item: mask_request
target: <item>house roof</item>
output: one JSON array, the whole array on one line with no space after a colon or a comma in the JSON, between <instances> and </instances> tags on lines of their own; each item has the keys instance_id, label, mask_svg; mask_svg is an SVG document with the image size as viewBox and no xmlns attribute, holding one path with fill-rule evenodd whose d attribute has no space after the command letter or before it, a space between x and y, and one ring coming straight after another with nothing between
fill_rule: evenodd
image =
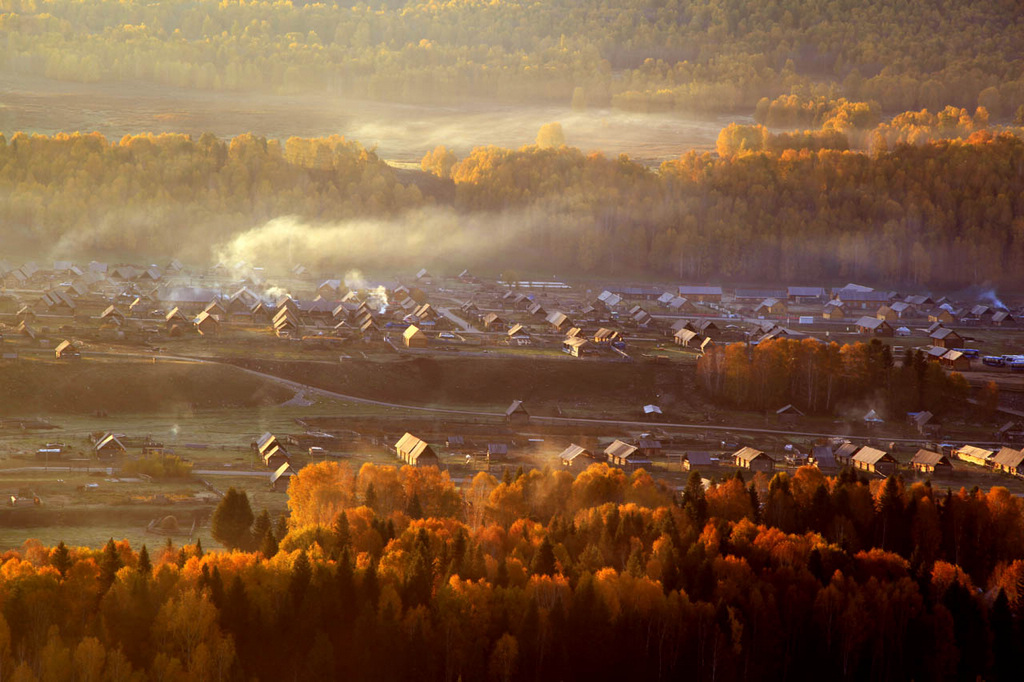
<instances>
[{"instance_id":1,"label":"house roof","mask_svg":"<svg viewBox=\"0 0 1024 682\"><path fill-rule=\"evenodd\" d=\"M992 459L993 464L1009 467L1019 467L1024 460L1024 452L1008 447L1002 447L996 455Z\"/></svg>"},{"instance_id":2,"label":"house roof","mask_svg":"<svg viewBox=\"0 0 1024 682\"><path fill-rule=\"evenodd\" d=\"M295 472L292 468L289 462L285 462L271 475L270 482L274 483L282 477L289 477L295 474Z\"/></svg>"},{"instance_id":3,"label":"house roof","mask_svg":"<svg viewBox=\"0 0 1024 682\"><path fill-rule=\"evenodd\" d=\"M944 327L940 327L932 331L929 335L930 338L938 340L944 339L951 335L959 336L954 330Z\"/></svg>"},{"instance_id":4,"label":"house roof","mask_svg":"<svg viewBox=\"0 0 1024 682\"><path fill-rule=\"evenodd\" d=\"M894 459L888 453L868 446L859 449L852 459L856 461L868 464L875 464L886 459L890 460Z\"/></svg>"},{"instance_id":5,"label":"house roof","mask_svg":"<svg viewBox=\"0 0 1024 682\"><path fill-rule=\"evenodd\" d=\"M919 464L929 466L933 466L943 462L944 461L948 464L948 459L941 453L925 449L919 449L910 462L913 464Z\"/></svg>"},{"instance_id":6,"label":"house roof","mask_svg":"<svg viewBox=\"0 0 1024 682\"><path fill-rule=\"evenodd\" d=\"M96 443L95 449L98 451L112 447L124 451L126 448L116 435L108 433Z\"/></svg>"},{"instance_id":7,"label":"house roof","mask_svg":"<svg viewBox=\"0 0 1024 682\"><path fill-rule=\"evenodd\" d=\"M604 452L605 454L615 458L623 459L627 459L636 453L638 449L637 447L624 442L620 440L616 440L606 448Z\"/></svg>"},{"instance_id":8,"label":"house roof","mask_svg":"<svg viewBox=\"0 0 1024 682\"><path fill-rule=\"evenodd\" d=\"M994 454L994 451L969 445L965 445L957 449L961 455L965 455L981 459L988 460L992 458Z\"/></svg>"},{"instance_id":9,"label":"house roof","mask_svg":"<svg viewBox=\"0 0 1024 682\"><path fill-rule=\"evenodd\" d=\"M856 325L857 327L875 330L882 327L884 325L888 326L885 321L874 317L864 316L857 320Z\"/></svg>"},{"instance_id":10,"label":"house roof","mask_svg":"<svg viewBox=\"0 0 1024 682\"><path fill-rule=\"evenodd\" d=\"M846 441L834 452L835 457L843 457L847 458L852 457L859 447L853 443Z\"/></svg>"},{"instance_id":11,"label":"house roof","mask_svg":"<svg viewBox=\"0 0 1024 682\"><path fill-rule=\"evenodd\" d=\"M812 448L811 457L818 463L819 467L832 468L836 466L835 461L835 457L831 447L827 445L817 445Z\"/></svg>"},{"instance_id":12,"label":"house roof","mask_svg":"<svg viewBox=\"0 0 1024 682\"><path fill-rule=\"evenodd\" d=\"M513 414L520 413L528 416L528 413L523 406L522 401L518 400L513 400L509 407L506 409L505 414L506 417L512 416Z\"/></svg>"},{"instance_id":13,"label":"house roof","mask_svg":"<svg viewBox=\"0 0 1024 682\"><path fill-rule=\"evenodd\" d=\"M760 457L765 457L771 459L766 453L751 447L744 447L733 453L733 458L746 462L750 462Z\"/></svg>"},{"instance_id":14,"label":"house roof","mask_svg":"<svg viewBox=\"0 0 1024 682\"><path fill-rule=\"evenodd\" d=\"M709 295L718 296L722 296L722 288L719 286L691 286L687 285L678 287L678 293L682 296L705 296Z\"/></svg>"},{"instance_id":15,"label":"house roof","mask_svg":"<svg viewBox=\"0 0 1024 682\"><path fill-rule=\"evenodd\" d=\"M787 288L787 295L790 297L825 297L825 291L823 287L809 287L791 286Z\"/></svg>"},{"instance_id":16,"label":"house roof","mask_svg":"<svg viewBox=\"0 0 1024 682\"><path fill-rule=\"evenodd\" d=\"M403 337L407 340L412 338L418 335L422 335L423 333L416 325L411 325L405 329L403 333Z\"/></svg>"},{"instance_id":17,"label":"house roof","mask_svg":"<svg viewBox=\"0 0 1024 682\"><path fill-rule=\"evenodd\" d=\"M436 454L426 442L407 432L403 436L396 444L396 449L409 455L410 459L415 462L421 457L428 456L436 458Z\"/></svg>"},{"instance_id":18,"label":"house roof","mask_svg":"<svg viewBox=\"0 0 1024 682\"><path fill-rule=\"evenodd\" d=\"M571 462L581 455L593 458L593 454L587 449L575 444L572 444L559 454L560 459L566 462Z\"/></svg>"},{"instance_id":19,"label":"house roof","mask_svg":"<svg viewBox=\"0 0 1024 682\"><path fill-rule=\"evenodd\" d=\"M487 445L487 449L488 455L508 455L508 445L503 443L492 443Z\"/></svg>"}]
</instances>

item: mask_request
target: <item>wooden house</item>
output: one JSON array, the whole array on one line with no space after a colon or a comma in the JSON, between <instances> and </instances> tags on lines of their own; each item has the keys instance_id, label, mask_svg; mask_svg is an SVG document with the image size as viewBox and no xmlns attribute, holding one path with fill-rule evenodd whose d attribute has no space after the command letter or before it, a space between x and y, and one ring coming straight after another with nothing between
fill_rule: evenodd
<instances>
[{"instance_id":1,"label":"wooden house","mask_svg":"<svg viewBox=\"0 0 1024 682\"><path fill-rule=\"evenodd\" d=\"M692 286L687 285L678 287L678 295L692 301L703 302L713 302L720 303L723 296L723 292L721 286Z\"/></svg>"},{"instance_id":2,"label":"wooden house","mask_svg":"<svg viewBox=\"0 0 1024 682\"><path fill-rule=\"evenodd\" d=\"M682 471L703 470L721 465L721 463L716 453L709 451L687 451L681 454L680 464Z\"/></svg>"},{"instance_id":3,"label":"wooden house","mask_svg":"<svg viewBox=\"0 0 1024 682\"><path fill-rule=\"evenodd\" d=\"M955 321L955 317L952 311L944 308L939 308L929 312L928 319L929 322L945 324L951 324Z\"/></svg>"},{"instance_id":4,"label":"wooden house","mask_svg":"<svg viewBox=\"0 0 1024 682\"><path fill-rule=\"evenodd\" d=\"M858 451L858 446L848 441L846 441L837 448L834 453L834 459L836 464L840 467L851 466L851 462L853 455Z\"/></svg>"},{"instance_id":5,"label":"wooden house","mask_svg":"<svg viewBox=\"0 0 1024 682\"><path fill-rule=\"evenodd\" d=\"M919 449L912 459L910 463L915 472L929 474L939 472L951 472L953 468L949 458L941 453L925 449Z\"/></svg>"},{"instance_id":6,"label":"wooden house","mask_svg":"<svg viewBox=\"0 0 1024 682\"><path fill-rule=\"evenodd\" d=\"M855 469L888 476L896 473L898 466L898 462L889 454L881 450L867 446L859 449L851 459L851 463Z\"/></svg>"},{"instance_id":7,"label":"wooden house","mask_svg":"<svg viewBox=\"0 0 1024 682\"><path fill-rule=\"evenodd\" d=\"M1020 477L1024 476L1024 451L1014 449L1007 447L1003 447L995 455L992 459L992 465L998 471L1002 471L1010 474L1016 477Z\"/></svg>"},{"instance_id":8,"label":"wooden house","mask_svg":"<svg viewBox=\"0 0 1024 682\"><path fill-rule=\"evenodd\" d=\"M827 445L814 445L811 451L809 459L809 463L825 473L833 472L838 468L834 452L831 446Z\"/></svg>"},{"instance_id":9,"label":"wooden house","mask_svg":"<svg viewBox=\"0 0 1024 682\"><path fill-rule=\"evenodd\" d=\"M620 440L616 440L606 448L604 453L607 458L608 463L612 465L629 469L637 468L643 464L649 464L649 461L642 461L637 447L624 442Z\"/></svg>"},{"instance_id":10,"label":"wooden house","mask_svg":"<svg viewBox=\"0 0 1024 682\"><path fill-rule=\"evenodd\" d=\"M894 336L894 328L881 318L864 316L857 320L856 325L858 333L874 336L889 337Z\"/></svg>"},{"instance_id":11,"label":"wooden house","mask_svg":"<svg viewBox=\"0 0 1024 682\"><path fill-rule=\"evenodd\" d=\"M942 366L948 369L956 371L969 371L971 367L970 359L959 350L951 349L942 355L939 361Z\"/></svg>"},{"instance_id":12,"label":"wooden house","mask_svg":"<svg viewBox=\"0 0 1024 682\"><path fill-rule=\"evenodd\" d=\"M572 444L559 454L559 461L564 468L579 471L585 469L598 461L591 451L576 444Z\"/></svg>"},{"instance_id":13,"label":"wooden house","mask_svg":"<svg viewBox=\"0 0 1024 682\"><path fill-rule=\"evenodd\" d=\"M788 308L785 302L776 298L765 298L754 310L755 315L762 315L783 316L787 314Z\"/></svg>"},{"instance_id":14,"label":"wooden house","mask_svg":"<svg viewBox=\"0 0 1024 682\"><path fill-rule=\"evenodd\" d=\"M63 340L55 349L55 355L56 359L69 360L77 360L81 357L79 348L75 344L68 340Z\"/></svg>"},{"instance_id":15,"label":"wooden house","mask_svg":"<svg viewBox=\"0 0 1024 682\"><path fill-rule=\"evenodd\" d=\"M647 458L656 457L660 457L663 451L662 444L659 440L644 438L637 441L637 447L640 454L641 455Z\"/></svg>"},{"instance_id":16,"label":"wooden house","mask_svg":"<svg viewBox=\"0 0 1024 682\"><path fill-rule=\"evenodd\" d=\"M495 313L491 312L484 316L481 321L485 329L489 331L502 330L505 326L505 321Z\"/></svg>"},{"instance_id":17,"label":"wooden house","mask_svg":"<svg viewBox=\"0 0 1024 682\"><path fill-rule=\"evenodd\" d=\"M750 447L743 447L731 455L732 461L735 466L756 471L769 472L773 470L775 463L773 459L765 453L754 448Z\"/></svg>"},{"instance_id":18,"label":"wooden house","mask_svg":"<svg viewBox=\"0 0 1024 682\"><path fill-rule=\"evenodd\" d=\"M111 433L107 433L95 443L95 450L97 457L104 458L112 457L126 452L126 448L117 435Z\"/></svg>"},{"instance_id":19,"label":"wooden house","mask_svg":"<svg viewBox=\"0 0 1024 682\"><path fill-rule=\"evenodd\" d=\"M291 477L296 473L289 462L284 462L271 474L270 479L271 489L277 492L283 492L287 490Z\"/></svg>"},{"instance_id":20,"label":"wooden house","mask_svg":"<svg viewBox=\"0 0 1024 682\"><path fill-rule=\"evenodd\" d=\"M403 341L405 346L409 348L427 348L429 344L429 339L416 325L410 325L403 333Z\"/></svg>"},{"instance_id":21,"label":"wooden house","mask_svg":"<svg viewBox=\"0 0 1024 682\"><path fill-rule=\"evenodd\" d=\"M486 451L486 458L488 462L496 462L508 459L508 453L509 449L507 444L503 443L488 443Z\"/></svg>"},{"instance_id":22,"label":"wooden house","mask_svg":"<svg viewBox=\"0 0 1024 682\"><path fill-rule=\"evenodd\" d=\"M940 327L929 334L930 339L933 346L950 349L961 347L964 345L964 340L956 331L944 327Z\"/></svg>"},{"instance_id":23,"label":"wooden house","mask_svg":"<svg viewBox=\"0 0 1024 682\"><path fill-rule=\"evenodd\" d=\"M558 311L554 311L547 315L546 321L557 331L563 331L573 326L571 320L563 313Z\"/></svg>"},{"instance_id":24,"label":"wooden house","mask_svg":"<svg viewBox=\"0 0 1024 682\"><path fill-rule=\"evenodd\" d=\"M823 319L834 321L845 319L845 313L841 302L834 301L825 305L822 312Z\"/></svg>"},{"instance_id":25,"label":"wooden house","mask_svg":"<svg viewBox=\"0 0 1024 682\"><path fill-rule=\"evenodd\" d=\"M214 315L207 311L203 311L193 320L193 324L197 332L203 336L214 336L219 334L221 324L218 319Z\"/></svg>"},{"instance_id":26,"label":"wooden house","mask_svg":"<svg viewBox=\"0 0 1024 682\"><path fill-rule=\"evenodd\" d=\"M530 415L523 406L522 400L514 400L505 411L505 423L511 425L525 425L529 423L530 419Z\"/></svg>"},{"instance_id":27,"label":"wooden house","mask_svg":"<svg viewBox=\"0 0 1024 682\"><path fill-rule=\"evenodd\" d=\"M101 320L113 322L118 325L122 325L125 320L125 316L115 305L110 305L101 313L100 318Z\"/></svg>"},{"instance_id":28,"label":"wooden house","mask_svg":"<svg viewBox=\"0 0 1024 682\"><path fill-rule=\"evenodd\" d=\"M993 457L995 453L991 450L968 445L963 446L952 450L953 456L963 461L980 466L991 466Z\"/></svg>"},{"instance_id":29,"label":"wooden house","mask_svg":"<svg viewBox=\"0 0 1024 682\"><path fill-rule=\"evenodd\" d=\"M992 316L990 321L993 326L1010 326L1016 324L1016 320L1014 316L1007 311L997 311Z\"/></svg>"},{"instance_id":30,"label":"wooden house","mask_svg":"<svg viewBox=\"0 0 1024 682\"><path fill-rule=\"evenodd\" d=\"M411 466L439 466L440 462L438 456L426 442L407 432L402 437L395 445L396 453L399 458L407 464Z\"/></svg>"},{"instance_id":31,"label":"wooden house","mask_svg":"<svg viewBox=\"0 0 1024 682\"><path fill-rule=\"evenodd\" d=\"M587 338L578 337L568 337L563 342L563 351L577 358L581 358L596 355L598 351L596 347Z\"/></svg>"}]
</instances>

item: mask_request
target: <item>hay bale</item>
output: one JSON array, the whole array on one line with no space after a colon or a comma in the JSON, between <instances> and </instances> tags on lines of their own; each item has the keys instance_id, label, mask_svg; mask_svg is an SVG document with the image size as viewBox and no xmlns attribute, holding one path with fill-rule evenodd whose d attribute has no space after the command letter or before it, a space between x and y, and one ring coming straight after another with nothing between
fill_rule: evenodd
<instances>
[{"instance_id":1,"label":"hay bale","mask_svg":"<svg viewBox=\"0 0 1024 682\"><path fill-rule=\"evenodd\" d=\"M172 515L168 515L161 520L158 525L159 529L166 532L177 532L179 528L179 524L176 518Z\"/></svg>"}]
</instances>

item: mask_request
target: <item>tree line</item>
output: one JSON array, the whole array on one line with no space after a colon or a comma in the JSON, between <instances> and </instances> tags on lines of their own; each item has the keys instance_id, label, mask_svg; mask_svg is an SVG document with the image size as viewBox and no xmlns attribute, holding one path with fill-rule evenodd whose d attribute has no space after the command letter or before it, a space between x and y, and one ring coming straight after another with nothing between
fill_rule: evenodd
<instances>
[{"instance_id":1,"label":"tree line","mask_svg":"<svg viewBox=\"0 0 1024 682\"><path fill-rule=\"evenodd\" d=\"M833 679L1019 679L1023 669L1015 648L1024 627L1024 506L1004 489L936 492L927 482L908 485L898 477L870 483L848 470L832 479L809 467L746 482L738 474L705 487L696 471L679 497L657 484L654 497L637 497L649 476L595 465L575 478L563 471L518 472L499 482L481 472L456 506L437 516L425 516L417 475L453 490L443 473L415 475L385 467L352 473L334 462L302 468L291 484L305 489L286 524L270 524L262 513L248 531L263 534L262 550L211 552L195 545L132 548L112 540L99 550L33 542L0 555L0 674L11 680L223 680L283 677L366 679L592 679L611 675L622 679L758 680L825 675ZM384 475L408 485L402 507L385 514L364 504ZM521 507L514 516L502 516L511 495ZM546 495L562 487L570 494Z\"/></svg>"},{"instance_id":2,"label":"tree line","mask_svg":"<svg viewBox=\"0 0 1024 682\"><path fill-rule=\"evenodd\" d=\"M896 8L880 0L863 0L852 7L840 2L750 2L741 7L726 0L631 0L583 6L569 0L556 0L539 5L521 0L480 3L429 3L400 1L365 4L286 2L143 1L5 0L0 8L0 38L5 70L76 81L146 81L166 85L228 91L262 89L286 92L341 92L358 97L444 102L464 96L535 102L539 99L649 111L670 109L716 111L751 110L761 98L796 92L836 92L852 100L877 100L886 111L986 106L996 116L1009 116L1024 103L1024 60L1016 47L1024 20L1012 2L985 0L950 8L916 0Z\"/></svg>"},{"instance_id":3,"label":"tree line","mask_svg":"<svg viewBox=\"0 0 1024 682\"><path fill-rule=\"evenodd\" d=\"M937 362L929 361L920 350L907 349L899 365L894 360L890 346L875 340L842 345L835 342L825 343L811 338L800 340L780 338L754 344L736 343L713 347L697 361L697 376L701 386L712 399L742 409L772 411L791 404L808 413L833 414L861 408L864 413L871 409L888 418L901 420L910 412L927 410L940 418L950 412L963 410L970 388L965 378L957 372L946 372Z\"/></svg>"},{"instance_id":4,"label":"tree line","mask_svg":"<svg viewBox=\"0 0 1024 682\"><path fill-rule=\"evenodd\" d=\"M825 283L862 280L931 288L992 282L1011 286L1024 283L1019 263L1024 256L1024 141L1012 134L975 129L968 138L878 147L869 153L827 149L758 149L756 131L732 125L723 132L723 156L691 152L654 170L623 155L613 158L550 143L519 148L477 147L463 159L440 147L424 157L423 168L441 179L399 173L357 143L338 137L279 141L247 135L221 141L213 136L137 135L110 142L99 134L17 135L0 140L0 188L9 198L0 204L0 221L10 227L8 248L37 253L56 251L71 257L166 253L204 259L218 245L280 216L292 216L313 226L374 217L389 219L411 236L430 227L416 210L435 205L467 218L463 236L472 240L476 226L487 224L488 236L517 247L503 252L501 268L513 257L515 267L622 276L643 272L674 279ZM973 126L976 117L938 115L938 124ZM485 248L466 265L494 267Z\"/></svg>"}]
</instances>

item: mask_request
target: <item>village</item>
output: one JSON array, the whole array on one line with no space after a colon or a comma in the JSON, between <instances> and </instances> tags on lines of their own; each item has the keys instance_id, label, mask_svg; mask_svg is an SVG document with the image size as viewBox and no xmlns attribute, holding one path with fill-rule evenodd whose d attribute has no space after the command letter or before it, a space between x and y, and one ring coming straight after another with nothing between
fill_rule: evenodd
<instances>
[{"instance_id":1,"label":"village","mask_svg":"<svg viewBox=\"0 0 1024 682\"><path fill-rule=\"evenodd\" d=\"M163 266L56 262L49 268L0 262L2 341L0 368L45 369L51 377L94 365L107 367L228 368L273 386L279 393L257 412L237 405L189 404L184 420L195 429L189 439L155 435L161 416L153 413L137 428L131 411L96 397L73 417L50 413L38 432L39 414L9 414L23 425L0 430L0 463L11 483L2 491L11 505L41 514L35 525L67 523L66 515L43 514L58 499L64 510L103 499L95 490L126 479L137 484L122 502L148 502L131 521L159 534L173 511L176 526L199 528L228 483L254 492L263 506L283 513L289 477L312 461L439 466L460 486L482 470L496 476L523 468L561 467L577 473L598 462L632 473L641 468L681 491L691 470L711 481L745 469L766 479L775 471L811 465L830 475L848 466L871 478L902 472L949 487L1006 485L1021 495L1024 454L1012 446L1024 437L1024 412L1019 411L1018 309L1005 306L990 292L966 300L856 286L749 289L702 285L647 286L476 276L468 271L438 276L424 269L408 276L376 279L353 273L325 276L296 265L272 272L244 263L192 269L174 259ZM791 404L760 414L726 413L710 406L678 378L714 346L732 343L758 344L778 337L844 343L880 339L898 360L906 350L919 350L945 370L963 373L974 387L995 380L1002 391L998 426L940 423L927 411L883 419L871 406L840 421L804 414ZM444 376L462 365L478 367L472 379L440 397L408 389L420 380L408 370L428 368ZM133 461L183 461L190 476L178 480L147 474ZM376 383L331 380L369 367L382 378ZM533 394L534 376L552 377L545 394ZM211 423L227 424L210 443L202 431ZM59 472L62 484L80 477L71 496L52 480ZM646 379L621 384L639 372Z\"/></svg>"}]
</instances>

